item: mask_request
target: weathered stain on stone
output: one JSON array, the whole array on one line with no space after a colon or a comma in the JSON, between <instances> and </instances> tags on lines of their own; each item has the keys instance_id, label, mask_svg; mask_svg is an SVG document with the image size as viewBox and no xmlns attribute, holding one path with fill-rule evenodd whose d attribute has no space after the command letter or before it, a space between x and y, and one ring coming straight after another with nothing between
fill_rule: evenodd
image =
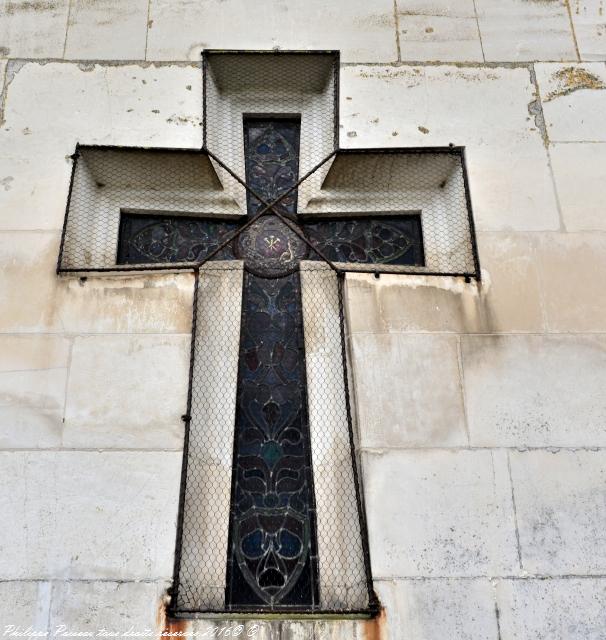
<instances>
[{"instance_id":1,"label":"weathered stain on stone","mask_svg":"<svg viewBox=\"0 0 606 640\"><path fill-rule=\"evenodd\" d=\"M602 90L606 89L606 84L594 74L581 67L576 67L570 66L559 70L552 75L552 78L558 82L558 87L546 96L545 103L557 98L565 96L580 90Z\"/></svg>"},{"instance_id":2,"label":"weathered stain on stone","mask_svg":"<svg viewBox=\"0 0 606 640\"><path fill-rule=\"evenodd\" d=\"M418 130L422 133L424 134L428 134L429 133L429 129L423 126L418 126Z\"/></svg>"},{"instance_id":3,"label":"weathered stain on stone","mask_svg":"<svg viewBox=\"0 0 606 640\"><path fill-rule=\"evenodd\" d=\"M159 638L185 638L191 635L191 621L180 619L166 618L165 624Z\"/></svg>"},{"instance_id":4,"label":"weathered stain on stone","mask_svg":"<svg viewBox=\"0 0 606 640\"><path fill-rule=\"evenodd\" d=\"M478 331L489 333L497 331L498 327L492 306L490 273L482 270L482 281L465 282L463 278L418 275L394 276L382 276L380 280L372 280L367 277L351 279L349 287L355 286L358 295L366 298L366 304L370 304L365 322L373 324L373 331L378 332L398 330L400 319L394 315L394 309L401 308L403 296L410 296L416 289L415 299L423 303L423 307L429 309L444 309L449 311L448 325L451 329L466 333ZM408 319L415 326L421 319ZM442 322L447 320L442 316Z\"/></svg>"},{"instance_id":5,"label":"weathered stain on stone","mask_svg":"<svg viewBox=\"0 0 606 640\"><path fill-rule=\"evenodd\" d=\"M375 68L370 67L358 72L358 77L372 79L373 78L390 82L394 80L399 80L406 79L413 82L407 86L411 88L418 85L422 82L422 73L420 69L416 68Z\"/></svg>"},{"instance_id":6,"label":"weathered stain on stone","mask_svg":"<svg viewBox=\"0 0 606 640\"><path fill-rule=\"evenodd\" d=\"M392 13L383 13L381 14L375 14L359 16L354 19L354 24L365 26L371 25L379 27L394 27L394 17Z\"/></svg>"},{"instance_id":7,"label":"weathered stain on stone","mask_svg":"<svg viewBox=\"0 0 606 640\"><path fill-rule=\"evenodd\" d=\"M528 103L528 110L529 114L534 120L536 128L539 130L545 147L549 146L549 138L541 103L538 84L534 68L531 64L529 67L530 80L534 88L533 95L533 100Z\"/></svg>"},{"instance_id":8,"label":"weathered stain on stone","mask_svg":"<svg viewBox=\"0 0 606 640\"><path fill-rule=\"evenodd\" d=\"M8 60L5 71L4 82L0 96L0 126L4 125L5 121L5 109L9 86L12 82L17 74L26 63L25 61L19 60Z\"/></svg>"},{"instance_id":9,"label":"weathered stain on stone","mask_svg":"<svg viewBox=\"0 0 606 640\"><path fill-rule=\"evenodd\" d=\"M459 70L453 73L447 72L443 75L448 76L452 76L458 79L463 80L467 82L471 82L478 83L483 82L487 80L498 80L500 79L498 75L494 73L486 72L488 73L479 73L471 74L465 70ZM480 67L476 71L483 71Z\"/></svg>"},{"instance_id":10,"label":"weathered stain on stone","mask_svg":"<svg viewBox=\"0 0 606 640\"><path fill-rule=\"evenodd\" d=\"M364 621L361 626L364 640L384 640L387 636L387 616L385 608L381 608L379 614L371 620Z\"/></svg>"},{"instance_id":11,"label":"weathered stain on stone","mask_svg":"<svg viewBox=\"0 0 606 640\"><path fill-rule=\"evenodd\" d=\"M35 12L51 11L57 9L57 3L48 1L36 0L28 1L16 3L9 1L5 12L9 15L13 15L18 13L22 13L30 11Z\"/></svg>"},{"instance_id":12,"label":"weathered stain on stone","mask_svg":"<svg viewBox=\"0 0 606 640\"><path fill-rule=\"evenodd\" d=\"M199 118L191 116L181 116L174 114L165 120L168 124L176 124L177 126L191 124L195 126L202 126L202 122Z\"/></svg>"}]
</instances>

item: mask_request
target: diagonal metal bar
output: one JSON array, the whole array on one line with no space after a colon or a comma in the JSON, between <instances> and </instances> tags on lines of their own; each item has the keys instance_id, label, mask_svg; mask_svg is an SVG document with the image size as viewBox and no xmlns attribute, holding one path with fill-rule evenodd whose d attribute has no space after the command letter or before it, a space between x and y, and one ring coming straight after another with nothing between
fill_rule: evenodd
<instances>
[{"instance_id":1,"label":"diagonal metal bar","mask_svg":"<svg viewBox=\"0 0 606 640\"><path fill-rule=\"evenodd\" d=\"M256 220L270 211L283 221L292 229L291 225L285 219L274 207L296 189L303 182L328 161L337 154L336 150L332 152L311 169L290 188L283 193L270 204L261 197L243 180L229 167L209 150L205 149L208 156L216 162L250 193L264 205L263 209L255 214L252 218L236 231L232 234L213 251L197 264L197 268L199 268L211 259L227 246L245 230L253 224ZM334 269L338 271L334 264L329 260L307 240L299 229L293 230L304 238L306 243L324 260Z\"/></svg>"},{"instance_id":2,"label":"diagonal metal bar","mask_svg":"<svg viewBox=\"0 0 606 640\"><path fill-rule=\"evenodd\" d=\"M269 203L260 196L239 176L213 153L209 149L204 149L208 156L215 161L237 181L242 186L266 207L256 215L265 213L270 209L275 213L273 207L294 191L306 180L329 160L337 154L337 150L334 150L312 168L302 177L287 190L277 198L273 202Z\"/></svg>"}]
</instances>

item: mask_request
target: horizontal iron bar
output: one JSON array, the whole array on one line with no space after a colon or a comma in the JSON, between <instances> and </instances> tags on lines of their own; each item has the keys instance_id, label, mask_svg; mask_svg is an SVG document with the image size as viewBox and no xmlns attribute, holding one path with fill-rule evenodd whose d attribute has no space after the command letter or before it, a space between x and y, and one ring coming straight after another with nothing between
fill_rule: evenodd
<instances>
[{"instance_id":1,"label":"horizontal iron bar","mask_svg":"<svg viewBox=\"0 0 606 640\"><path fill-rule=\"evenodd\" d=\"M465 146L460 146L436 146L414 147L380 147L356 148L346 147L348 148L338 147L336 151L338 154L401 154L406 155L442 153L462 156Z\"/></svg>"},{"instance_id":2,"label":"horizontal iron bar","mask_svg":"<svg viewBox=\"0 0 606 640\"><path fill-rule=\"evenodd\" d=\"M202 147L191 148L173 147L156 147L136 146L114 145L105 145L83 144L77 143L76 152L83 150L89 150L110 151L114 150L119 151L157 152L180 153L195 154L206 155Z\"/></svg>"},{"instance_id":3,"label":"horizontal iron bar","mask_svg":"<svg viewBox=\"0 0 606 640\"><path fill-rule=\"evenodd\" d=\"M297 618L302 620L319 619L336 619L344 617L370 619L376 616L381 608L355 609L307 609L299 607L294 607L283 611L278 611L260 608L248 608L241 611L213 609L206 610L198 609L168 609L167 618L186 619L207 618L211 617L223 619L246 619L250 620L259 619L290 619Z\"/></svg>"},{"instance_id":4,"label":"horizontal iron bar","mask_svg":"<svg viewBox=\"0 0 606 640\"><path fill-rule=\"evenodd\" d=\"M461 155L466 148L466 146L451 146L396 147L358 147L354 148L350 147L339 147L330 154L338 154L416 154L447 153L453 155ZM85 144L77 143L76 153L80 150L124 150L156 152L182 153L206 155L210 155L205 147L188 148L182 147L158 147L115 145L107 145Z\"/></svg>"},{"instance_id":5,"label":"horizontal iron bar","mask_svg":"<svg viewBox=\"0 0 606 640\"><path fill-rule=\"evenodd\" d=\"M66 274L91 273L132 272L161 271L170 271L182 273L195 272L206 263L193 262L179 266L167 262L160 265L136 265L90 268L62 268L57 272ZM479 279L479 274L472 272L447 272L414 270L408 269L400 270L398 265L378 267L362 267L358 268L341 266L343 263L333 263L338 273L362 273L394 275L413 275L459 277ZM222 268L215 271L238 270L242 268L234 265L233 268ZM214 264L221 262L238 262L237 261L218 261ZM305 260L303 262L313 263L315 261ZM353 264L364 264L362 263L349 263Z\"/></svg>"},{"instance_id":6,"label":"horizontal iron bar","mask_svg":"<svg viewBox=\"0 0 606 640\"><path fill-rule=\"evenodd\" d=\"M281 56L296 55L340 55L340 50L285 50L267 49L249 50L227 49L202 49L201 56L216 55L257 55L261 54L266 55L277 55Z\"/></svg>"}]
</instances>

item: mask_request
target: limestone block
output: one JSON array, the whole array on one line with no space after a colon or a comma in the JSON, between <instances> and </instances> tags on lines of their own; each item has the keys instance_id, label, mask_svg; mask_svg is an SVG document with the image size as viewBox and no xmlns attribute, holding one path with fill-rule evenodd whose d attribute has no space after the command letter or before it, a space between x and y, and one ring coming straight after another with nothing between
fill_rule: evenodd
<instances>
[{"instance_id":1,"label":"limestone block","mask_svg":"<svg viewBox=\"0 0 606 640\"><path fill-rule=\"evenodd\" d=\"M7 372L14 371L43 370L65 368L67 364L70 346L70 340L62 336L42 335L0 335L0 371Z\"/></svg>"},{"instance_id":2,"label":"limestone block","mask_svg":"<svg viewBox=\"0 0 606 640\"><path fill-rule=\"evenodd\" d=\"M52 447L60 444L70 344L69 340L59 336L27 335L1 335L0 340L0 447L5 448L30 447Z\"/></svg>"},{"instance_id":3,"label":"limestone block","mask_svg":"<svg viewBox=\"0 0 606 640\"><path fill-rule=\"evenodd\" d=\"M515 148L504 142L504 146L487 146L470 147L467 154L470 190L472 198L474 219L476 223L476 229L480 231L527 231L558 230L560 225L552 179L549 172L546 149L534 139L533 143Z\"/></svg>"},{"instance_id":4,"label":"limestone block","mask_svg":"<svg viewBox=\"0 0 606 640\"><path fill-rule=\"evenodd\" d=\"M394 450L381 453L363 453L363 471L373 576L379 580L412 576L430 576L453 577L511 574L516 572L518 564L511 492L505 452L480 450L419 450L415 451Z\"/></svg>"},{"instance_id":5,"label":"limestone block","mask_svg":"<svg viewBox=\"0 0 606 640\"><path fill-rule=\"evenodd\" d=\"M544 301L547 326L550 331L604 331L606 327L606 296L604 296L604 283L606 279L606 237L602 234L577 233L573 234L549 234L541 237L537 246L537 254Z\"/></svg>"},{"instance_id":6,"label":"limestone block","mask_svg":"<svg viewBox=\"0 0 606 640\"><path fill-rule=\"evenodd\" d=\"M606 446L606 339L602 336L555 336L536 335L532 336L466 336L461 339L466 404L472 446Z\"/></svg>"},{"instance_id":7,"label":"limestone block","mask_svg":"<svg viewBox=\"0 0 606 640\"><path fill-rule=\"evenodd\" d=\"M36 631L47 631L51 593L51 584L46 582L35 582L31 581L25 582L12 581L10 582L0 582L0 618L4 634L9 624L26 630L29 626Z\"/></svg>"},{"instance_id":8,"label":"limestone block","mask_svg":"<svg viewBox=\"0 0 606 640\"><path fill-rule=\"evenodd\" d=\"M63 54L67 19L69 7L69 0L56 0L52 2L33 2L26 0L14 0L10 2L3 3L2 20L0 20L0 47L1 55L13 58L61 58Z\"/></svg>"},{"instance_id":9,"label":"limestone block","mask_svg":"<svg viewBox=\"0 0 606 640\"><path fill-rule=\"evenodd\" d=\"M538 269L534 242L531 235L519 233L491 232L480 232L477 237L482 276L481 297L484 302L484 326L479 328L485 332L522 332L533 331L540 332L544 329L544 325Z\"/></svg>"},{"instance_id":10,"label":"limestone block","mask_svg":"<svg viewBox=\"0 0 606 640\"><path fill-rule=\"evenodd\" d=\"M69 630L98 633L101 629L122 634L129 631L143 633L148 630L152 633L147 637L153 637L162 630L159 625L159 612L162 607L162 598L169 584L165 582L68 582L60 581L53 584L49 626L52 631L63 625Z\"/></svg>"},{"instance_id":11,"label":"limestone block","mask_svg":"<svg viewBox=\"0 0 606 640\"><path fill-rule=\"evenodd\" d=\"M64 331L76 333L174 333L185 334L191 332L194 277L189 273L163 275L157 272L136 276L114 276L90 275L85 283L74 277L58 277L58 311Z\"/></svg>"},{"instance_id":12,"label":"limestone block","mask_svg":"<svg viewBox=\"0 0 606 640\"><path fill-rule=\"evenodd\" d=\"M606 124L603 115L606 105L606 67L603 63L559 64L535 64L536 76L539 87L548 137L553 142L586 142L606 141Z\"/></svg>"},{"instance_id":13,"label":"limestone block","mask_svg":"<svg viewBox=\"0 0 606 640\"><path fill-rule=\"evenodd\" d=\"M274 640L279 637L282 640L349 640L366 637L368 636L362 635L361 628L362 623L351 620L326 620L322 621L284 621L280 624L280 628L274 630L274 634L268 636L268 640Z\"/></svg>"},{"instance_id":14,"label":"limestone block","mask_svg":"<svg viewBox=\"0 0 606 640\"><path fill-rule=\"evenodd\" d=\"M205 619L184 620L172 620L167 626L167 632L181 633L186 637L217 638L230 638L234 637L243 639L268 640L286 639L291 640L292 636L286 635L292 631L296 634L301 628L299 624L288 621L270 620ZM307 640L309 636L305 635L293 635L298 640ZM303 625L307 630L314 625Z\"/></svg>"},{"instance_id":15,"label":"limestone block","mask_svg":"<svg viewBox=\"0 0 606 640\"><path fill-rule=\"evenodd\" d=\"M501 615L500 622L502 640L511 640L519 638L537 638L537 640L598 640L603 637L606 626L606 580L599 578L554 578L547 580L505 580L497 584L497 596Z\"/></svg>"},{"instance_id":16,"label":"limestone block","mask_svg":"<svg viewBox=\"0 0 606 640\"><path fill-rule=\"evenodd\" d=\"M0 234L0 301L0 332L29 332L43 331L52 326L60 330L56 318L56 298L57 280L54 270L59 249L60 232L12 232Z\"/></svg>"},{"instance_id":17,"label":"limestone block","mask_svg":"<svg viewBox=\"0 0 606 640\"><path fill-rule=\"evenodd\" d=\"M364 448L432 446L466 446L467 440L458 357L458 340L456 336L443 336L392 334L355 334L352 338L353 372L360 444Z\"/></svg>"},{"instance_id":18,"label":"limestone block","mask_svg":"<svg viewBox=\"0 0 606 640\"><path fill-rule=\"evenodd\" d=\"M423 146L456 144L466 146L472 200L476 227L481 230L528 230L559 229L559 220L547 155L540 133L529 110L529 104L535 100L534 87L527 69L515 68L462 68L444 65L424 67L344 67L341 73L341 144L348 147L407 146Z\"/></svg>"},{"instance_id":19,"label":"limestone block","mask_svg":"<svg viewBox=\"0 0 606 640\"><path fill-rule=\"evenodd\" d=\"M5 109L6 127L0 131L0 202L3 212L0 222L0 229L60 229L63 223L71 169L71 156L77 143L181 147L199 147L201 143L201 73L197 66L151 66L144 68L137 65L114 66L50 63L44 65L11 61L9 65L10 84L7 89Z\"/></svg>"},{"instance_id":20,"label":"limestone block","mask_svg":"<svg viewBox=\"0 0 606 640\"><path fill-rule=\"evenodd\" d=\"M39 166L43 170L45 163L61 161L74 151L75 143L179 147L199 147L201 143L201 75L199 65L153 65L143 68L139 65L107 65L91 63L76 64L56 63L26 63L14 69L6 100L5 115L6 121L2 148L4 153L13 152L16 158L31 158L40 153ZM27 128L29 133L21 133Z\"/></svg>"},{"instance_id":21,"label":"limestone block","mask_svg":"<svg viewBox=\"0 0 606 640\"><path fill-rule=\"evenodd\" d=\"M181 448L184 430L181 417L186 411L189 365L190 335L163 336L153 335L101 335L75 338L70 367L65 412L63 444L69 447L88 447Z\"/></svg>"},{"instance_id":22,"label":"limestone block","mask_svg":"<svg viewBox=\"0 0 606 640\"><path fill-rule=\"evenodd\" d=\"M606 182L606 144L583 144L569 143L567 144L553 144L550 150L553 168L564 224L568 231L582 231L593 230L606 231L606 218L603 201L603 186Z\"/></svg>"},{"instance_id":23,"label":"limestone block","mask_svg":"<svg viewBox=\"0 0 606 640\"><path fill-rule=\"evenodd\" d=\"M491 333L495 332L542 331L544 324L541 306L538 272L533 241L523 234L490 233L480 235L479 242L483 279L481 283L465 283L462 278L401 275L384 275L378 280L371 275L351 274L347 276L346 301L348 312L348 325L351 333L422 332Z\"/></svg>"},{"instance_id":24,"label":"limestone block","mask_svg":"<svg viewBox=\"0 0 606 640\"><path fill-rule=\"evenodd\" d=\"M2 527L0 540L3 556L12 560L1 565L2 579L82 579L125 580L170 579L172 574L181 465L181 452L62 452L0 452L0 468L4 479L0 501L1 512L10 514L11 527Z\"/></svg>"},{"instance_id":25,"label":"limestone block","mask_svg":"<svg viewBox=\"0 0 606 640\"><path fill-rule=\"evenodd\" d=\"M401 59L417 61L425 60L456 61L483 61L482 50L475 13L473 0L464 0L454 4L445 0L397 0L400 35L399 35Z\"/></svg>"},{"instance_id":26,"label":"limestone block","mask_svg":"<svg viewBox=\"0 0 606 640\"><path fill-rule=\"evenodd\" d=\"M606 547L603 542L606 529L606 511L604 507L606 496L606 451L563 451L555 452L535 450L511 453L511 470L523 567L527 572L545 575L603 575L606 571Z\"/></svg>"},{"instance_id":27,"label":"limestone block","mask_svg":"<svg viewBox=\"0 0 606 640\"><path fill-rule=\"evenodd\" d=\"M476 0L478 20L486 61L576 60L576 52L566 4L566 0L558 0L546 2L530 2L523 0Z\"/></svg>"},{"instance_id":28,"label":"limestone block","mask_svg":"<svg viewBox=\"0 0 606 640\"><path fill-rule=\"evenodd\" d=\"M600 640L606 628L606 580L587 578L553 578L545 580L505 580L497 583L497 598L499 603L501 636L503 640L512 640L520 638L535 638L539 640Z\"/></svg>"},{"instance_id":29,"label":"limestone block","mask_svg":"<svg viewBox=\"0 0 606 640\"><path fill-rule=\"evenodd\" d=\"M283 2L278 5L272 0L259 0L253 4L239 0L213 0L203 3L191 3L184 0L153 0L151 4L147 54L149 60L198 60L202 48L243 49L340 49L343 62L391 62L397 59L393 5L390 0L380 0L371 4L362 0L351 0L346 3L327 3L320 0L305 2Z\"/></svg>"},{"instance_id":30,"label":"limestone block","mask_svg":"<svg viewBox=\"0 0 606 640\"><path fill-rule=\"evenodd\" d=\"M386 633L381 637L387 640L399 640L403 638L431 640L492 640L498 636L495 611L493 587L487 579L420 579L413 580L375 581L375 587L382 605L386 609L385 620Z\"/></svg>"},{"instance_id":31,"label":"limestone block","mask_svg":"<svg viewBox=\"0 0 606 640\"><path fill-rule=\"evenodd\" d=\"M581 58L585 61L606 59L606 19L604 16L604 8L602 0L574 0L571 4L571 15Z\"/></svg>"},{"instance_id":32,"label":"limestone block","mask_svg":"<svg viewBox=\"0 0 606 640\"><path fill-rule=\"evenodd\" d=\"M77 0L71 5L65 49L65 57L79 59L120 59L143 60L145 56L145 47L147 31L147 18L148 4L147 0L131 0L126 3L115 0L103 0L92 3L85 0Z\"/></svg>"},{"instance_id":33,"label":"limestone block","mask_svg":"<svg viewBox=\"0 0 606 640\"><path fill-rule=\"evenodd\" d=\"M56 230L61 228L66 206L71 170L71 161L59 155L52 159L39 157L32 151L29 157L18 157L19 151L13 149L11 143L7 141L6 147L0 142L0 205L2 212L0 219L0 230L20 230L24 229L47 230ZM24 127L21 133L25 136L31 135L29 128ZM0 132L0 137L9 137Z\"/></svg>"},{"instance_id":34,"label":"limestone block","mask_svg":"<svg viewBox=\"0 0 606 640\"><path fill-rule=\"evenodd\" d=\"M32 332L111 333L188 333L191 329L193 278L192 274L167 274L151 273L146 275L121 277L97 275L90 275L85 283L74 277L57 276L55 272L61 234L57 232L8 232L0 234L0 298L4 302L0 307L0 332Z\"/></svg>"}]
</instances>

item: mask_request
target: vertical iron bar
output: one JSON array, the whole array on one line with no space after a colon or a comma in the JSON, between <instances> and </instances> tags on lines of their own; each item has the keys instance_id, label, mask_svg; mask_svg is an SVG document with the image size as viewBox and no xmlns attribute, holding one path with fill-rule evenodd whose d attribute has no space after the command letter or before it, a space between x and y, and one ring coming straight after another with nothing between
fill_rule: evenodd
<instances>
[{"instance_id":1,"label":"vertical iron bar","mask_svg":"<svg viewBox=\"0 0 606 640\"><path fill-rule=\"evenodd\" d=\"M59 274L62 270L61 268L63 257L65 239L68 221L68 217L72 194L73 187L78 159L80 156L79 149L79 145L77 142L74 154L71 155L72 163L68 194L61 237L59 253L57 262L56 273Z\"/></svg>"},{"instance_id":2,"label":"vertical iron bar","mask_svg":"<svg viewBox=\"0 0 606 640\"><path fill-rule=\"evenodd\" d=\"M369 609L373 612L377 612L379 605L378 599L373 589L370 558L368 531L367 524L360 483L356 453L356 446L351 411L349 385L347 361L347 350L345 336L345 317L343 300L344 296L344 290L345 272L340 272L337 276L339 313L341 340L341 349L346 409L349 437L351 458L361 538L364 560L365 574L367 586Z\"/></svg>"},{"instance_id":3,"label":"vertical iron bar","mask_svg":"<svg viewBox=\"0 0 606 640\"><path fill-rule=\"evenodd\" d=\"M466 150L463 146L460 150L460 158L462 166L462 170L466 203L467 207L467 212L472 249L476 279L481 282L481 271L476 237L475 224L473 216L470 191L467 168Z\"/></svg>"},{"instance_id":4,"label":"vertical iron bar","mask_svg":"<svg viewBox=\"0 0 606 640\"><path fill-rule=\"evenodd\" d=\"M175 555L173 573L173 583L170 590L171 597L170 610L178 608L177 600L178 596L180 566L182 546L183 526L185 506L188 462L189 442L193 385L193 377L195 357L196 334L197 326L198 295L200 276L199 269L195 269L192 318L188 388L186 414L182 417L184 424L184 438L180 485L180 490L177 525Z\"/></svg>"},{"instance_id":5,"label":"vertical iron bar","mask_svg":"<svg viewBox=\"0 0 606 640\"><path fill-rule=\"evenodd\" d=\"M201 54L202 60L202 124L203 128L202 135L202 148L205 149L207 145L207 83L208 65L207 54L204 49Z\"/></svg>"},{"instance_id":6,"label":"vertical iron bar","mask_svg":"<svg viewBox=\"0 0 606 640\"><path fill-rule=\"evenodd\" d=\"M333 119L334 125L333 134L334 138L333 143L333 147L335 151L339 149L340 144L339 135L339 126L340 104L339 106L340 94L339 80L340 72L340 52L335 52L333 64Z\"/></svg>"}]
</instances>

